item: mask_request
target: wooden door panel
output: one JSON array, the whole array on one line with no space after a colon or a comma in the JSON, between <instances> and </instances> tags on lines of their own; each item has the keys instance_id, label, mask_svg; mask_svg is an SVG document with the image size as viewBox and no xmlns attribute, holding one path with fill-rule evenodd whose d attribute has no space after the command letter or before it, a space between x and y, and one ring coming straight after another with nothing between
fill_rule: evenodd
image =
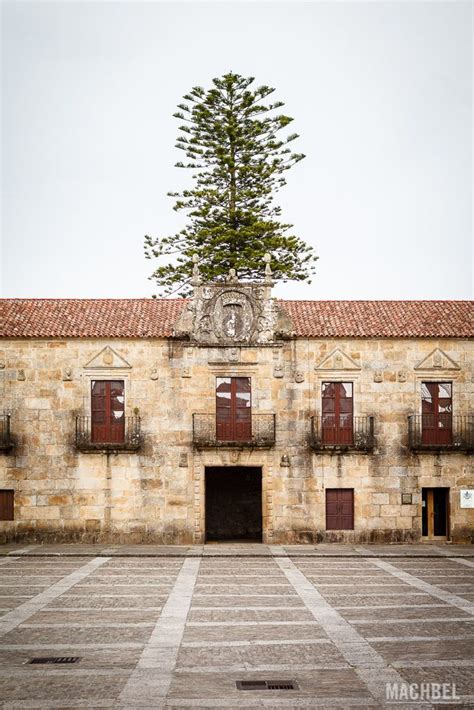
<instances>
[{"instance_id":1,"label":"wooden door panel","mask_svg":"<svg viewBox=\"0 0 474 710\"><path fill-rule=\"evenodd\" d=\"M448 536L449 525L448 521L449 501L449 489L445 488L422 488L422 499L423 503L422 512L422 535L428 539L443 538Z\"/></svg>"},{"instance_id":2,"label":"wooden door panel","mask_svg":"<svg viewBox=\"0 0 474 710\"><path fill-rule=\"evenodd\" d=\"M347 530L354 529L353 502L354 494L352 489L326 489L326 530Z\"/></svg>"},{"instance_id":3,"label":"wooden door panel","mask_svg":"<svg viewBox=\"0 0 474 710\"><path fill-rule=\"evenodd\" d=\"M422 382L422 443L426 445L448 445L452 443L452 387L451 383L438 383Z\"/></svg>"},{"instance_id":4,"label":"wooden door panel","mask_svg":"<svg viewBox=\"0 0 474 710\"><path fill-rule=\"evenodd\" d=\"M249 377L229 377L225 378L217 378L216 395L216 436L219 441L249 441L251 437L251 383Z\"/></svg>"},{"instance_id":5,"label":"wooden door panel","mask_svg":"<svg viewBox=\"0 0 474 710\"><path fill-rule=\"evenodd\" d=\"M125 432L124 401L124 381L92 381L91 406L91 440L95 443L123 443Z\"/></svg>"},{"instance_id":6,"label":"wooden door panel","mask_svg":"<svg viewBox=\"0 0 474 710\"><path fill-rule=\"evenodd\" d=\"M353 388L352 383L334 382L327 382L322 384L322 443L328 445L336 445L349 446L353 444Z\"/></svg>"}]
</instances>

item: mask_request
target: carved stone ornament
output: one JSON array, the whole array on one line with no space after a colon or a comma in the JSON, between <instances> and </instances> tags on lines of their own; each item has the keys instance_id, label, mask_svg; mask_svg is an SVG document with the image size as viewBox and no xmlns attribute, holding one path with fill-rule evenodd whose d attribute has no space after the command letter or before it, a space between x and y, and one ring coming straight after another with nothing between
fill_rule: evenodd
<instances>
[{"instance_id":1,"label":"carved stone ornament","mask_svg":"<svg viewBox=\"0 0 474 710\"><path fill-rule=\"evenodd\" d=\"M188 457L186 453L184 452L182 453L180 453L179 460L179 467L188 467Z\"/></svg>"},{"instance_id":2,"label":"carved stone ornament","mask_svg":"<svg viewBox=\"0 0 474 710\"><path fill-rule=\"evenodd\" d=\"M150 379L155 381L158 380L159 376L158 370L155 367L153 370L152 368L150 375Z\"/></svg>"},{"instance_id":3,"label":"carved stone ornament","mask_svg":"<svg viewBox=\"0 0 474 710\"><path fill-rule=\"evenodd\" d=\"M84 365L84 369L89 370L118 369L131 369L131 366L129 362L112 348L108 346L101 349L95 356Z\"/></svg>"},{"instance_id":4,"label":"carved stone ornament","mask_svg":"<svg viewBox=\"0 0 474 710\"><path fill-rule=\"evenodd\" d=\"M193 304L188 304L181 314L173 330L173 336L177 338L183 338L187 337L192 330L193 326L194 317Z\"/></svg>"},{"instance_id":5,"label":"carved stone ornament","mask_svg":"<svg viewBox=\"0 0 474 710\"><path fill-rule=\"evenodd\" d=\"M17 380L20 381L25 381L26 379L25 370L23 369L19 369L17 372Z\"/></svg>"},{"instance_id":6,"label":"carved stone ornament","mask_svg":"<svg viewBox=\"0 0 474 710\"><path fill-rule=\"evenodd\" d=\"M353 371L361 369L360 365L351 357L339 348L336 349L326 356L324 358L319 364L315 366L315 370L342 370Z\"/></svg>"},{"instance_id":7,"label":"carved stone ornament","mask_svg":"<svg viewBox=\"0 0 474 710\"><path fill-rule=\"evenodd\" d=\"M195 286L192 299L183 310L174 327L173 332L174 337L188 340L199 345L234 347L238 345L271 343L280 337L294 337L294 327L292 321L279 305L277 301L271 297L271 285L268 281L260 282L240 282L232 269L225 282L209 283Z\"/></svg>"},{"instance_id":8,"label":"carved stone ornament","mask_svg":"<svg viewBox=\"0 0 474 710\"><path fill-rule=\"evenodd\" d=\"M283 467L290 467L290 459L288 455L286 454L285 454L281 457L280 466Z\"/></svg>"},{"instance_id":9,"label":"carved stone ornament","mask_svg":"<svg viewBox=\"0 0 474 710\"><path fill-rule=\"evenodd\" d=\"M445 352L438 348L437 348L415 366L415 370L429 371L432 370L460 370L460 365Z\"/></svg>"},{"instance_id":10,"label":"carved stone ornament","mask_svg":"<svg viewBox=\"0 0 474 710\"><path fill-rule=\"evenodd\" d=\"M402 383L407 381L407 373L404 371L398 371L397 376L397 378L398 382Z\"/></svg>"},{"instance_id":11,"label":"carved stone ornament","mask_svg":"<svg viewBox=\"0 0 474 710\"><path fill-rule=\"evenodd\" d=\"M253 311L250 300L247 295L235 290L223 291L215 300L214 305L215 306L213 324L213 328L218 338L223 340L246 341L249 339L254 323L254 318Z\"/></svg>"},{"instance_id":12,"label":"carved stone ornament","mask_svg":"<svg viewBox=\"0 0 474 710\"><path fill-rule=\"evenodd\" d=\"M72 381L73 377L72 376L72 369L70 368L65 368L63 371L63 375L62 377L63 381Z\"/></svg>"},{"instance_id":13,"label":"carved stone ornament","mask_svg":"<svg viewBox=\"0 0 474 710\"><path fill-rule=\"evenodd\" d=\"M381 371L375 371L374 374L374 381L375 383L379 383L383 382L383 372Z\"/></svg>"},{"instance_id":14,"label":"carved stone ornament","mask_svg":"<svg viewBox=\"0 0 474 710\"><path fill-rule=\"evenodd\" d=\"M276 364L274 367L273 372L273 376L276 378L283 378L284 374L284 368L282 364Z\"/></svg>"},{"instance_id":15,"label":"carved stone ornament","mask_svg":"<svg viewBox=\"0 0 474 710\"><path fill-rule=\"evenodd\" d=\"M102 356L102 360L104 365L112 365L114 361L114 358L113 353L110 348L108 348L108 347L104 349Z\"/></svg>"},{"instance_id":16,"label":"carved stone ornament","mask_svg":"<svg viewBox=\"0 0 474 710\"><path fill-rule=\"evenodd\" d=\"M238 463L240 456L240 452L237 450L232 450L230 453L230 458L231 462L235 464Z\"/></svg>"},{"instance_id":17,"label":"carved stone ornament","mask_svg":"<svg viewBox=\"0 0 474 710\"><path fill-rule=\"evenodd\" d=\"M0 369L5 369L6 365L5 361L4 360L0 360Z\"/></svg>"},{"instance_id":18,"label":"carved stone ornament","mask_svg":"<svg viewBox=\"0 0 474 710\"><path fill-rule=\"evenodd\" d=\"M304 382L304 373L300 370L296 370L294 378L296 383L300 383Z\"/></svg>"},{"instance_id":19,"label":"carved stone ornament","mask_svg":"<svg viewBox=\"0 0 474 710\"><path fill-rule=\"evenodd\" d=\"M238 348L230 348L228 352L228 358L229 362L239 362L240 358L240 349Z\"/></svg>"}]
</instances>

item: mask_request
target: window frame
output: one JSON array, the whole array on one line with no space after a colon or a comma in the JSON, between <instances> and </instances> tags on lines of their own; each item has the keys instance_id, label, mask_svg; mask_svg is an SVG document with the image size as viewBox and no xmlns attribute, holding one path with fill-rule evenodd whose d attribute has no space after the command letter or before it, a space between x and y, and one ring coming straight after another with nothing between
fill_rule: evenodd
<instances>
[{"instance_id":1,"label":"window frame","mask_svg":"<svg viewBox=\"0 0 474 710\"><path fill-rule=\"evenodd\" d=\"M447 445L452 444L453 438L453 394L454 392L453 381L445 378L433 380L423 378L420 382L420 399L421 431L422 443L426 445ZM438 412L426 413L423 410L423 403L428 400L424 398L423 387L429 389L429 385L438 387L437 397L432 397L432 401L437 403ZM450 389L450 411L445 413L439 411L439 399L449 399L445 397L439 398L439 387L443 385L449 385ZM431 426L429 425L431 417ZM449 422L449 426L445 425Z\"/></svg>"},{"instance_id":2,"label":"window frame","mask_svg":"<svg viewBox=\"0 0 474 710\"><path fill-rule=\"evenodd\" d=\"M89 394L90 410L90 424L91 440L93 443L114 444L124 444L125 438L126 402L127 402L125 380L116 376L112 378L90 376L90 390ZM122 413L121 422L114 423L111 417L113 409L112 406L112 387L105 388L106 394L103 395L105 399L105 419L109 418L109 421L99 422L94 422L94 413L102 410L94 410L93 403L94 397L93 388L95 383L104 383L109 386L113 382L118 383L122 383L122 395L124 399ZM106 435L99 434L101 428L108 431ZM97 397L102 396L97 393ZM107 388L109 391L107 395Z\"/></svg>"},{"instance_id":3,"label":"window frame","mask_svg":"<svg viewBox=\"0 0 474 710\"><path fill-rule=\"evenodd\" d=\"M248 375L228 375L216 374L214 382L215 394L215 417L216 439L219 441L250 441L252 434L252 378ZM236 384L238 380L247 380L249 389L249 407L238 407L238 397L239 391ZM230 387L229 408L218 404L218 389L220 385L219 380L230 380ZM248 416L241 418L237 417L239 410L248 411ZM229 411L229 417L219 418L219 411Z\"/></svg>"},{"instance_id":4,"label":"window frame","mask_svg":"<svg viewBox=\"0 0 474 710\"><path fill-rule=\"evenodd\" d=\"M331 379L325 378L320 381L321 415L321 437L322 443L326 445L343 446L352 446L354 441L354 398L355 382L346 378ZM325 385L339 385L340 387L350 385L351 389L351 397L344 397L336 396L332 398L324 396L324 389ZM341 399L351 401L351 412L341 412L340 407ZM334 399L334 413L324 411L324 402ZM341 417L350 414L350 426L340 426ZM325 417L329 417L334 415L334 426L325 426Z\"/></svg>"}]
</instances>

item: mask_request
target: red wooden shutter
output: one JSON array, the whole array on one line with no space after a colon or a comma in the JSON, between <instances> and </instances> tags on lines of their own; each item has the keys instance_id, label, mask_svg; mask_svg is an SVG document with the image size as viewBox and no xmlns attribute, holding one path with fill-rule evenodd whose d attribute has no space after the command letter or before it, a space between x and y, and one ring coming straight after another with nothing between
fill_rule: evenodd
<instances>
[{"instance_id":1,"label":"red wooden shutter","mask_svg":"<svg viewBox=\"0 0 474 710\"><path fill-rule=\"evenodd\" d=\"M0 519L5 521L14 520L14 490L0 490Z\"/></svg>"},{"instance_id":2,"label":"red wooden shutter","mask_svg":"<svg viewBox=\"0 0 474 710\"><path fill-rule=\"evenodd\" d=\"M216 387L216 436L219 441L249 441L251 437L251 380L247 377L227 377L217 378Z\"/></svg>"},{"instance_id":3,"label":"red wooden shutter","mask_svg":"<svg viewBox=\"0 0 474 710\"><path fill-rule=\"evenodd\" d=\"M326 492L326 530L339 530L338 499L338 491L333 489L327 489Z\"/></svg>"},{"instance_id":4,"label":"red wooden shutter","mask_svg":"<svg viewBox=\"0 0 474 710\"><path fill-rule=\"evenodd\" d=\"M92 442L99 443L122 443L124 440L124 429L125 425L124 416L124 381L92 381L91 404L91 434Z\"/></svg>"},{"instance_id":5,"label":"red wooden shutter","mask_svg":"<svg viewBox=\"0 0 474 710\"><path fill-rule=\"evenodd\" d=\"M322 384L322 440L324 444L333 445L352 445L353 441L353 387L352 383L336 382L327 382Z\"/></svg>"},{"instance_id":6,"label":"red wooden shutter","mask_svg":"<svg viewBox=\"0 0 474 710\"><path fill-rule=\"evenodd\" d=\"M354 493L353 489L326 489L326 530L349 530L354 529Z\"/></svg>"},{"instance_id":7,"label":"red wooden shutter","mask_svg":"<svg viewBox=\"0 0 474 710\"><path fill-rule=\"evenodd\" d=\"M452 383L436 383L422 382L422 443L428 445L433 444L435 445L452 444Z\"/></svg>"}]
</instances>

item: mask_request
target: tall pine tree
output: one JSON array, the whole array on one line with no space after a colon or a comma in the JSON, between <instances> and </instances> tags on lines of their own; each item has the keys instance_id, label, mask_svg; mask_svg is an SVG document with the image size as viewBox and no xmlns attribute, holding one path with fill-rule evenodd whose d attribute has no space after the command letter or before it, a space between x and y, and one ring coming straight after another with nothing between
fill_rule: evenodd
<instances>
[{"instance_id":1,"label":"tall pine tree","mask_svg":"<svg viewBox=\"0 0 474 710\"><path fill-rule=\"evenodd\" d=\"M231 72L213 80L213 87L207 91L195 86L186 96L174 116L182 122L176 147L185 152L187 162L177 162L176 167L193 170L194 186L180 193L168 193L175 201L174 209L188 211L189 224L176 235L160 238L145 237L145 258L174 257L171 262L158 266L150 278L156 280L164 296L176 293L185 296L189 294L194 254L198 255L200 272L204 280L223 280L233 267L241 279L261 278L265 265L262 256L268 251L271 255L271 266L274 280L310 280L317 257L312 248L297 237L286 234L292 225L279 222L281 208L273 204L274 194L286 184L285 172L306 156L300 153L293 153L288 146L299 136L295 133L280 137L279 132L286 128L294 119L276 112L284 105L280 100L272 104L264 101L275 90L265 85L251 90L254 77L245 78Z\"/></svg>"}]
</instances>

